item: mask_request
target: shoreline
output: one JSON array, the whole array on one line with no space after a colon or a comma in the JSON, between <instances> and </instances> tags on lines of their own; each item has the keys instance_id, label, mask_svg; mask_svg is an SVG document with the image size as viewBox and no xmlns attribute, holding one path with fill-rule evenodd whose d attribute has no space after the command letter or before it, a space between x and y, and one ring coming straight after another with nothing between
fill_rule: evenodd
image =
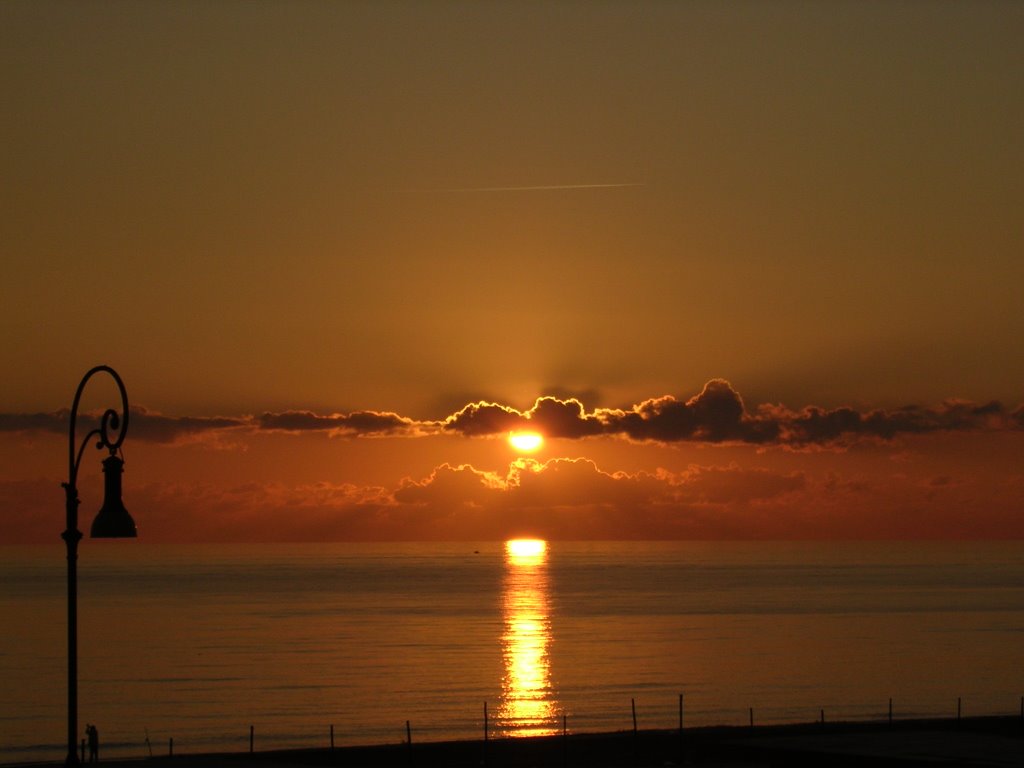
<instances>
[{"instance_id":1,"label":"shoreline","mask_svg":"<svg viewBox=\"0 0 1024 768\"><path fill-rule=\"evenodd\" d=\"M371 745L282 749L248 752L179 753L149 757L105 760L100 762L124 768L172 768L177 764L184 768L298 768L302 766L344 766L348 768L481 768L649 768L682 765L705 766L804 766L839 765L904 766L944 764L990 766L1024 766L1024 719L1016 715L911 720L823 722L745 726L705 726L683 729L574 733L543 736L418 742ZM57 762L2 763L3 767L63 765Z\"/></svg>"}]
</instances>

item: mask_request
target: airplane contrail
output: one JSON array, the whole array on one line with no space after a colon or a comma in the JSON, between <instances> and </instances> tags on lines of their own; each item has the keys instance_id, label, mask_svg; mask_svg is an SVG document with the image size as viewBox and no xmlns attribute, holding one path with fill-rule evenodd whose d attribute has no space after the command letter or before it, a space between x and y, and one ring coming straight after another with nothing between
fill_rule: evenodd
<instances>
[{"instance_id":1,"label":"airplane contrail","mask_svg":"<svg viewBox=\"0 0 1024 768\"><path fill-rule=\"evenodd\" d=\"M521 186L476 187L468 188L457 188L441 190L448 192L508 192L531 191L547 191L618 188L644 186L644 183L634 182L627 183L602 183L580 184Z\"/></svg>"}]
</instances>

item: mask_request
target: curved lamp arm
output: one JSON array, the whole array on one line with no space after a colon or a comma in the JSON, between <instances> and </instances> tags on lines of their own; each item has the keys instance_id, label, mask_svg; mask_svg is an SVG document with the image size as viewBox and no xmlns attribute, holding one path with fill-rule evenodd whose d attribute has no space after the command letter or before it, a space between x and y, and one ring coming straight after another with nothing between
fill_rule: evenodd
<instances>
[{"instance_id":1,"label":"curved lamp arm","mask_svg":"<svg viewBox=\"0 0 1024 768\"><path fill-rule=\"evenodd\" d=\"M107 448L113 456L123 443L127 431L129 419L129 406L125 387L120 377L114 369L105 365L99 365L89 370L82 379L75 393L69 420L69 460L68 483L64 484L66 488L75 488L78 470L85 448L93 436L98 436L99 440L96 444L96 449ZM114 380L120 392L122 411L120 415L114 410L108 408L102 415L99 427L90 431L84 438L76 454L75 449L75 434L78 409L81 396L87 383L92 376L101 372L109 374ZM116 430L112 440L111 430Z\"/></svg>"}]
</instances>

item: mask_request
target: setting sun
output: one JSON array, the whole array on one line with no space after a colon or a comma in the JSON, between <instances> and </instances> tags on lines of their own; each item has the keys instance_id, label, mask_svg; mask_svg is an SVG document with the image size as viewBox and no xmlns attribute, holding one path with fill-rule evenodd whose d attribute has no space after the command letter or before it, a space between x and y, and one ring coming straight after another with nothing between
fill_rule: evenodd
<instances>
[{"instance_id":1,"label":"setting sun","mask_svg":"<svg viewBox=\"0 0 1024 768\"><path fill-rule=\"evenodd\" d=\"M531 452L540 448L543 443L543 438L540 434L532 432L514 432L509 435L508 440L509 444L518 451L527 452Z\"/></svg>"},{"instance_id":2,"label":"setting sun","mask_svg":"<svg viewBox=\"0 0 1024 768\"><path fill-rule=\"evenodd\" d=\"M506 551L511 557L526 558L538 558L545 554L546 550L546 541L538 539L513 539L506 542Z\"/></svg>"}]
</instances>

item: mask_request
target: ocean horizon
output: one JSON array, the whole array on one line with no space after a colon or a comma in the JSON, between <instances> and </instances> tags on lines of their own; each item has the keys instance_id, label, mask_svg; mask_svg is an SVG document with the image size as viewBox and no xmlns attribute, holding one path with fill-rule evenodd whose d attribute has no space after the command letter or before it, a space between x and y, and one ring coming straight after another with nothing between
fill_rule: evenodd
<instances>
[{"instance_id":1,"label":"ocean horizon","mask_svg":"<svg viewBox=\"0 0 1024 768\"><path fill-rule=\"evenodd\" d=\"M257 749L327 746L332 728L336 745L400 742L408 720L415 741L480 738L486 703L490 733L495 736L577 732L632 728L632 704L641 728L676 728L682 693L686 726L746 724L751 707L759 724L835 720L883 719L892 698L896 718L954 716L960 699L965 716L1015 713L1024 689L1024 542L512 542L182 545L89 541L79 551L79 724L97 723L104 758L164 754L173 737L176 753L247 750L251 725ZM66 565L61 542L46 548L0 547L0 604L6 628L0 637L0 672L11 695L0 700L0 762L62 759L66 748Z\"/></svg>"}]
</instances>

